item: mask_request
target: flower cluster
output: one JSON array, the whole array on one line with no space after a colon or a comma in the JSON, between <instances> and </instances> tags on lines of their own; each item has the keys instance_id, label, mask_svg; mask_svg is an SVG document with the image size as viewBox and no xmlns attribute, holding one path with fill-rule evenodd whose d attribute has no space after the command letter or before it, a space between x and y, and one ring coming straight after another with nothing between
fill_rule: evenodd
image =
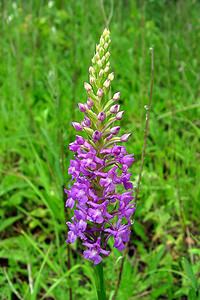
<instances>
[{"instance_id":1,"label":"flower cluster","mask_svg":"<svg viewBox=\"0 0 200 300\"><path fill-rule=\"evenodd\" d=\"M90 83L85 83L84 86L88 96L87 102L78 104L80 111L84 113L84 119L81 123L73 122L72 124L76 131L82 132L83 136L77 135L75 141L69 145L69 149L74 153L74 159L70 161L68 172L72 177L73 183L69 190L65 189L67 195L66 206L73 210L74 214L70 222L67 222L69 230L68 232L67 243L74 243L78 237L82 242L84 249L83 256L87 259L97 264L101 262L103 256L109 255L108 245L108 241L112 236L114 243L114 247L121 251L125 248L125 244L128 242L130 235L131 217L135 210L133 199L133 186L130 180L131 175L128 171L134 160L133 155L128 154L125 147L119 143L128 141L130 134L125 134L118 136L121 127L114 125L116 121L121 120L124 112L120 110L120 106L117 101L121 98L119 91L111 97L110 83L114 78L114 74L109 72L110 68L109 56L110 34L108 29L105 29L100 39L100 43L96 47L96 52L92 60L92 65L89 69L89 79Z\"/></svg>"}]
</instances>

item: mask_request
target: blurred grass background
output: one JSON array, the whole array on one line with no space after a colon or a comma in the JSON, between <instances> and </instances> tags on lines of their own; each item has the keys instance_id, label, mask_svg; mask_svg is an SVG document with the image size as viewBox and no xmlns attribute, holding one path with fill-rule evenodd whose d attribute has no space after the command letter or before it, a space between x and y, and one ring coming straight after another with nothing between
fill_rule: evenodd
<instances>
[{"instance_id":1,"label":"blurred grass background","mask_svg":"<svg viewBox=\"0 0 200 300\"><path fill-rule=\"evenodd\" d=\"M20 299L49 299L64 300L69 299L69 286L73 292L73 299L96 299L93 283L92 269L88 263L81 259L78 245L72 246L71 271L67 269L66 225L67 213L64 208L63 186L68 184L67 167L71 156L66 147L74 139L75 133L70 126L71 120L80 120L81 116L77 108L77 103L86 99L82 82L88 79L88 69L95 46L105 25L105 18L111 18L110 26L112 42L111 51L111 61L115 76L113 91L121 90L121 104L126 113L122 123L124 130L134 132L128 146L128 151L135 154L136 162L132 168L133 180L136 181L140 163L146 113L144 107L148 101L150 78L150 59L149 48L153 46L155 54L155 78L153 102L147 152L139 202L118 298L123 300L140 299L198 299L200 267L199 231L200 227L199 154L200 62L200 2L196 0L174 1L156 0L136 1L132 0L94 1L90 0L22 1L0 0L0 31L0 173L1 177L0 188L1 203L0 210L0 296L1 300ZM105 261L107 291L111 300L115 288L120 262L120 253L115 251Z\"/></svg>"}]
</instances>

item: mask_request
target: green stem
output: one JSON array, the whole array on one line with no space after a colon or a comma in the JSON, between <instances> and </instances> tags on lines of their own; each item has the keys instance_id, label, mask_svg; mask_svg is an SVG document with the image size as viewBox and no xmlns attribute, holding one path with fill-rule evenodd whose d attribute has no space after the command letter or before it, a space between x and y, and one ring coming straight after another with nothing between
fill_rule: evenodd
<instances>
[{"instance_id":1,"label":"green stem","mask_svg":"<svg viewBox=\"0 0 200 300\"><path fill-rule=\"evenodd\" d=\"M102 263L99 263L99 264L95 266L94 271L95 269L95 275L96 289L98 297L98 300L106 300L106 295L104 283L103 265Z\"/></svg>"}]
</instances>

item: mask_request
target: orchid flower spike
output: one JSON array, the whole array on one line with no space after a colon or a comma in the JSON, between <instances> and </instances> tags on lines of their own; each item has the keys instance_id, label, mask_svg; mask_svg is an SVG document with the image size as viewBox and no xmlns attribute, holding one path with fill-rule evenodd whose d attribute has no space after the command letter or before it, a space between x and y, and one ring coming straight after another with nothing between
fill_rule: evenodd
<instances>
[{"instance_id":1,"label":"orchid flower spike","mask_svg":"<svg viewBox=\"0 0 200 300\"><path fill-rule=\"evenodd\" d=\"M114 247L122 251L129 240L131 231L131 218L135 210L135 205L133 195L133 186L131 182L131 174L128 170L134 161L133 155L128 154L126 148L119 144L128 140L130 134L125 132L123 135L118 136L119 132L124 130L116 122L122 119L124 111L119 111L120 105L115 103L120 99L120 92L113 93L111 98L111 84L114 77L114 73L110 72L109 52L110 44L110 33L108 29L105 29L96 48L96 53L92 59L92 63L89 69L90 84L86 82L84 84L87 96L86 104L79 103L79 109L84 115L84 120L80 123L76 122L72 122L73 127L82 134L83 133L89 137L87 139L80 135L76 135L75 141L70 144L69 148L74 154L74 159L71 160L68 172L71 176L73 181L72 186L68 189L64 189L67 196L66 203L66 207L74 212L71 220L67 220L68 232L67 243L74 243L77 239L81 240L84 258L91 261L95 264L99 264L105 256L110 255L110 249L108 249L108 240L112 238Z\"/></svg>"}]
</instances>

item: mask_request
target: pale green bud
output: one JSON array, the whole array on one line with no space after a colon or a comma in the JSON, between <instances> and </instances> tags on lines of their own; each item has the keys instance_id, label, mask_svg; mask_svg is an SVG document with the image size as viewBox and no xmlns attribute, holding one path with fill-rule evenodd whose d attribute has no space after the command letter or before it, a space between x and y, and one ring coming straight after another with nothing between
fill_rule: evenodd
<instances>
[{"instance_id":1,"label":"pale green bud","mask_svg":"<svg viewBox=\"0 0 200 300\"><path fill-rule=\"evenodd\" d=\"M108 34L105 38L105 40L109 45L111 41L109 36Z\"/></svg>"},{"instance_id":2,"label":"pale green bud","mask_svg":"<svg viewBox=\"0 0 200 300\"><path fill-rule=\"evenodd\" d=\"M108 76L108 78L111 82L114 78L114 72L110 73Z\"/></svg>"},{"instance_id":3,"label":"pale green bud","mask_svg":"<svg viewBox=\"0 0 200 300\"><path fill-rule=\"evenodd\" d=\"M104 50L101 46L99 50L100 51L98 51L101 57L102 57L104 53Z\"/></svg>"},{"instance_id":4,"label":"pale green bud","mask_svg":"<svg viewBox=\"0 0 200 300\"><path fill-rule=\"evenodd\" d=\"M109 44L107 43L104 44L104 49L106 50L109 46Z\"/></svg>"},{"instance_id":5,"label":"pale green bud","mask_svg":"<svg viewBox=\"0 0 200 300\"><path fill-rule=\"evenodd\" d=\"M99 43L97 46L96 44L96 52L99 52L101 47L100 47Z\"/></svg>"},{"instance_id":6,"label":"pale green bud","mask_svg":"<svg viewBox=\"0 0 200 300\"><path fill-rule=\"evenodd\" d=\"M86 82L84 82L84 87L87 92L91 92L92 90L92 89L91 85Z\"/></svg>"},{"instance_id":7,"label":"pale green bud","mask_svg":"<svg viewBox=\"0 0 200 300\"><path fill-rule=\"evenodd\" d=\"M100 42L100 46L102 46L103 47L105 42L103 37L101 35Z\"/></svg>"},{"instance_id":8,"label":"pale green bud","mask_svg":"<svg viewBox=\"0 0 200 300\"><path fill-rule=\"evenodd\" d=\"M86 127L83 128L83 129L87 134L92 135L94 131L90 128Z\"/></svg>"},{"instance_id":9,"label":"pale green bud","mask_svg":"<svg viewBox=\"0 0 200 300\"><path fill-rule=\"evenodd\" d=\"M104 55L101 60L102 64L104 64L106 59Z\"/></svg>"},{"instance_id":10,"label":"pale green bud","mask_svg":"<svg viewBox=\"0 0 200 300\"><path fill-rule=\"evenodd\" d=\"M94 69L91 65L89 68L89 73L92 74L94 73Z\"/></svg>"},{"instance_id":11,"label":"pale green bud","mask_svg":"<svg viewBox=\"0 0 200 300\"><path fill-rule=\"evenodd\" d=\"M109 38L110 32L107 28L105 28L102 35L104 37L108 36Z\"/></svg>"},{"instance_id":12,"label":"pale green bud","mask_svg":"<svg viewBox=\"0 0 200 300\"><path fill-rule=\"evenodd\" d=\"M110 87L110 83L111 83L109 79L108 79L104 82L103 86L106 88L109 88Z\"/></svg>"},{"instance_id":13,"label":"pale green bud","mask_svg":"<svg viewBox=\"0 0 200 300\"><path fill-rule=\"evenodd\" d=\"M109 71L109 67L107 65L104 70L105 73L108 73Z\"/></svg>"},{"instance_id":14,"label":"pale green bud","mask_svg":"<svg viewBox=\"0 0 200 300\"><path fill-rule=\"evenodd\" d=\"M95 78L92 76L90 76L90 82L91 86L95 81Z\"/></svg>"},{"instance_id":15,"label":"pale green bud","mask_svg":"<svg viewBox=\"0 0 200 300\"><path fill-rule=\"evenodd\" d=\"M106 60L108 60L110 57L110 52L107 52L105 55Z\"/></svg>"},{"instance_id":16,"label":"pale green bud","mask_svg":"<svg viewBox=\"0 0 200 300\"><path fill-rule=\"evenodd\" d=\"M97 63L100 68L102 67L102 63L100 59Z\"/></svg>"},{"instance_id":17,"label":"pale green bud","mask_svg":"<svg viewBox=\"0 0 200 300\"><path fill-rule=\"evenodd\" d=\"M102 69L101 69L99 73L99 77L102 77L104 73Z\"/></svg>"},{"instance_id":18,"label":"pale green bud","mask_svg":"<svg viewBox=\"0 0 200 300\"><path fill-rule=\"evenodd\" d=\"M96 61L99 61L100 59L100 57L98 53L96 53L95 56L94 56Z\"/></svg>"}]
</instances>

